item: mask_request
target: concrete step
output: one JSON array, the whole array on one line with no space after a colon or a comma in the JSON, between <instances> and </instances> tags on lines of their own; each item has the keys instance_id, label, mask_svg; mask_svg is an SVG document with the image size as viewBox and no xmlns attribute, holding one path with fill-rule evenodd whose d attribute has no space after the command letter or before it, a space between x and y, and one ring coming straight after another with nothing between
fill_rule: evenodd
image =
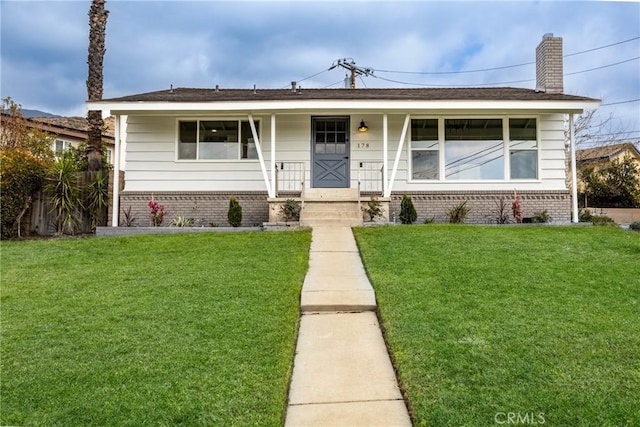
<instances>
[{"instance_id":1,"label":"concrete step","mask_svg":"<svg viewBox=\"0 0 640 427\"><path fill-rule=\"evenodd\" d=\"M311 202L306 202L301 213L300 221L305 226L320 226L329 225L358 226L362 225L362 213L357 202L346 202L342 201L334 202L327 202L313 201Z\"/></svg>"},{"instance_id":2,"label":"concrete step","mask_svg":"<svg viewBox=\"0 0 640 427\"><path fill-rule=\"evenodd\" d=\"M307 188L304 193L304 198L305 202L310 201L358 201L358 192L357 188Z\"/></svg>"},{"instance_id":3,"label":"concrete step","mask_svg":"<svg viewBox=\"0 0 640 427\"><path fill-rule=\"evenodd\" d=\"M355 217L353 218L362 216L361 210L359 209L357 204L349 205L343 205L339 204L335 205L318 205L306 204L301 212L302 215L308 217L314 216L315 217L335 217L337 218L346 216Z\"/></svg>"},{"instance_id":4,"label":"concrete step","mask_svg":"<svg viewBox=\"0 0 640 427\"><path fill-rule=\"evenodd\" d=\"M362 226L363 222L361 218L360 219L352 218L314 218L306 219L301 217L300 224L304 227L327 227L336 226L351 227Z\"/></svg>"}]
</instances>

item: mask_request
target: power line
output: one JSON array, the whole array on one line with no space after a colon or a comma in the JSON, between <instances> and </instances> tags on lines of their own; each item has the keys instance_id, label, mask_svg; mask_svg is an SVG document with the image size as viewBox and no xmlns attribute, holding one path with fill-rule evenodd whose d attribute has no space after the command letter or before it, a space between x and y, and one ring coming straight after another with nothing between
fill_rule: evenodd
<instances>
[{"instance_id":1,"label":"power line","mask_svg":"<svg viewBox=\"0 0 640 427\"><path fill-rule=\"evenodd\" d=\"M564 55L564 57L568 57L577 55L594 51L614 46L640 39L640 37L635 37L630 39L603 46L595 48L570 54Z\"/></svg>"},{"instance_id":2,"label":"power line","mask_svg":"<svg viewBox=\"0 0 640 427\"><path fill-rule=\"evenodd\" d=\"M490 86L494 86L510 84L533 82L537 79L529 79L501 82L481 83L458 85L447 85L423 83L405 82L403 81L385 78L377 75L372 76L390 82L408 85L419 86L442 87L467 87ZM565 77L568 76L594 71L619 65L640 59L640 57L635 57L615 63L605 65L593 68L564 74Z\"/></svg>"},{"instance_id":3,"label":"power line","mask_svg":"<svg viewBox=\"0 0 640 427\"><path fill-rule=\"evenodd\" d=\"M564 74L564 76L569 76L597 70L606 68L618 65L636 60L640 59L640 57L636 57L634 58L628 59L623 61L598 67L580 71L569 73Z\"/></svg>"},{"instance_id":4,"label":"power line","mask_svg":"<svg viewBox=\"0 0 640 427\"><path fill-rule=\"evenodd\" d=\"M459 85L441 84L423 83L419 83L407 82L385 78L383 77L374 75L373 77L390 82L408 85L417 86L440 87L465 87L488 86L493 86L518 83L531 82L535 81L537 79L530 79L513 81L493 83L485 83L469 84Z\"/></svg>"},{"instance_id":5,"label":"power line","mask_svg":"<svg viewBox=\"0 0 640 427\"><path fill-rule=\"evenodd\" d=\"M640 97L635 99L623 101L614 102L603 104L600 105L600 107L615 105L623 104L628 103L636 102L640 101Z\"/></svg>"},{"instance_id":6,"label":"power line","mask_svg":"<svg viewBox=\"0 0 640 427\"><path fill-rule=\"evenodd\" d=\"M317 76L325 72L329 71L329 69L324 69L314 74L299 80L296 80L297 83L299 83ZM284 89L285 89L289 87L289 85L286 85L281 88Z\"/></svg>"},{"instance_id":7,"label":"power line","mask_svg":"<svg viewBox=\"0 0 640 427\"><path fill-rule=\"evenodd\" d=\"M527 79L502 82L482 83L457 85L422 83L409 82L382 77L378 75L374 75L372 72L425 75L440 75L465 74L500 70L536 64L534 60L533 62L474 70L441 72L418 72L395 70L386 70L370 68L366 68L366 73L363 75L369 75L382 80L405 85L433 87L465 87L494 86L533 82L537 79ZM565 55L563 57L569 57L591 52L619 45L640 39L640 36L610 44ZM615 63L589 69L564 74L565 77L602 69L619 65L640 59L640 56ZM296 81L301 82L313 78L336 67L338 65L335 61L331 67ZM638 101L638 99L633 100L614 103L602 104L600 107ZM342 80L324 87L330 87L342 82ZM358 75L364 86L364 81L361 74ZM288 85L282 87L283 89L288 87ZM355 63L351 64L355 67Z\"/></svg>"},{"instance_id":8,"label":"power line","mask_svg":"<svg viewBox=\"0 0 640 427\"><path fill-rule=\"evenodd\" d=\"M324 88L328 88L344 82L344 79L342 79L338 81L324 87Z\"/></svg>"},{"instance_id":9,"label":"power line","mask_svg":"<svg viewBox=\"0 0 640 427\"><path fill-rule=\"evenodd\" d=\"M456 71L436 72L417 72L413 71L391 70L373 69L373 71L378 72L387 73L408 74L431 75L463 74L483 72L507 69L521 67L535 64L535 60L531 62L504 66L481 69ZM563 56L565 58L599 50L640 39L640 36L607 45L594 48L569 54Z\"/></svg>"}]
</instances>

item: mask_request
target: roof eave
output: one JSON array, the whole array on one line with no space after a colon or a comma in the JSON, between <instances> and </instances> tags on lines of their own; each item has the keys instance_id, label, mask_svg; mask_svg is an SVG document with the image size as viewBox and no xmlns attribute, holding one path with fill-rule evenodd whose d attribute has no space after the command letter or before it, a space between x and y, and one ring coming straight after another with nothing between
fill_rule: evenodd
<instances>
[{"instance_id":1,"label":"roof eave","mask_svg":"<svg viewBox=\"0 0 640 427\"><path fill-rule=\"evenodd\" d=\"M116 102L102 101L86 102L87 110L97 110L108 111L112 114L157 113L170 111L175 112L240 112L244 111L259 112L270 112L319 111L351 110L379 112L407 112L418 111L422 113L435 112L448 112L478 110L507 110L538 111L552 113L580 113L587 109L597 108L600 104L600 100L294 100L271 100L267 101L228 101L194 102L144 101L126 101Z\"/></svg>"}]
</instances>

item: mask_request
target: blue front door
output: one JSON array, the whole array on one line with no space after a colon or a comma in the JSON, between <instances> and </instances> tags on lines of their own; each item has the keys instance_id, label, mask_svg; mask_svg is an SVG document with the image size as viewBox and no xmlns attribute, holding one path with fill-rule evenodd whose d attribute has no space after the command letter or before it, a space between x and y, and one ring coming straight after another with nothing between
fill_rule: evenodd
<instances>
[{"instance_id":1,"label":"blue front door","mask_svg":"<svg viewBox=\"0 0 640 427\"><path fill-rule=\"evenodd\" d=\"M312 117L312 164L313 188L349 188L349 155L350 151L349 140L349 117Z\"/></svg>"}]
</instances>

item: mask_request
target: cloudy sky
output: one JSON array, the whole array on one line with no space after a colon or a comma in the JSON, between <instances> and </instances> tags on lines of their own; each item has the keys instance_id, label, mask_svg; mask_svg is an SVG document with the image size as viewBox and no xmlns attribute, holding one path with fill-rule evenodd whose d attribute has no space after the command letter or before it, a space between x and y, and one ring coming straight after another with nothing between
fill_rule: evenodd
<instances>
[{"instance_id":1,"label":"cloudy sky","mask_svg":"<svg viewBox=\"0 0 640 427\"><path fill-rule=\"evenodd\" d=\"M626 130L636 140L640 135L640 2L521 1L468 2L401 1L139 1L107 0L108 18L104 77L104 99L174 87L188 87L257 88L285 88L294 79L303 87L342 87L345 69L328 70L338 58L352 58L358 66L373 68L373 76L358 79L357 87L488 86L535 87L535 48L545 32L564 37L565 93L600 98L605 105L598 112L601 119L613 115L615 122L608 132ZM25 108L42 110L61 115L83 115L86 90L89 0L59 1L0 0L1 32L1 97L11 97Z\"/></svg>"}]
</instances>

